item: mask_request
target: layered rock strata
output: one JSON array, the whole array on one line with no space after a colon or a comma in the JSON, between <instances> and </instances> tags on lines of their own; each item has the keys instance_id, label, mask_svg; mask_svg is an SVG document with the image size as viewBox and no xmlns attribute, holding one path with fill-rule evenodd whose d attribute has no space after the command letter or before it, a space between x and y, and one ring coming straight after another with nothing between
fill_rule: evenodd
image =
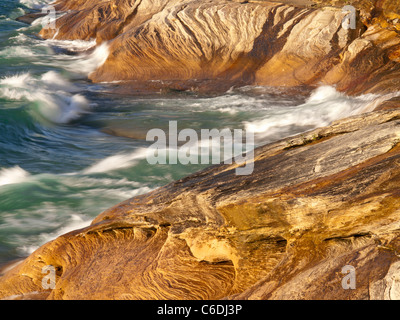
<instances>
[{"instance_id":1,"label":"layered rock strata","mask_svg":"<svg viewBox=\"0 0 400 320\"><path fill-rule=\"evenodd\" d=\"M254 173L250 175L239 176L235 174L235 165L217 165L149 193L126 201L99 215L89 227L66 234L41 247L23 262L0 277L0 296L4 298L46 294L48 299L249 299L343 299L398 298L398 281L400 213L399 181L400 177L400 110L373 112L340 121L326 127L256 149ZM353 266L357 273L357 289L343 290L341 269L347 265ZM52 265L58 270L55 290L44 290L41 282L43 278L42 267Z\"/></svg>"},{"instance_id":2,"label":"layered rock strata","mask_svg":"<svg viewBox=\"0 0 400 320\"><path fill-rule=\"evenodd\" d=\"M2 271L0 282L0 297L4 299L331 299L396 299L400 298L399 273L400 225L400 113L395 97L374 111L338 121L329 126L256 148L253 174L241 176L235 174L236 165L216 165L146 194L128 200L100 214L89 227L68 233L44 245L19 264ZM398 56L399 43L393 9L389 2L377 1L371 10L366 1L357 1L361 8L357 28L353 30L342 29L343 12L340 8L281 4L273 2L191 1L80 1L59 1L57 9L67 13L57 21L59 39L97 39L98 43L109 40L110 54L106 62L90 76L94 81L166 79L183 81L212 79L224 82L288 86L332 84L349 93L397 91ZM42 268L51 264L56 270L55 289L44 289ZM355 289L345 289L343 283L345 265L355 269ZM53 37L52 33L42 31L42 37Z\"/></svg>"},{"instance_id":3,"label":"layered rock strata","mask_svg":"<svg viewBox=\"0 0 400 320\"><path fill-rule=\"evenodd\" d=\"M392 91L397 89L399 76L398 65L399 48L397 4L392 1L377 1L374 6L371 1L353 1L357 10L355 29L344 29L342 22L349 12L343 10L341 1L332 1L332 5L309 5L310 1L298 1L304 5L263 1L175 0L171 1L161 0L79 1L61 1L56 6L57 11L66 13L57 20L57 29L43 29L41 35L45 38L97 40L98 44L108 40L110 53L108 60L89 76L94 82L168 80L184 83L194 79L201 81L213 79L225 90L225 83L232 85L254 84L274 86L314 86L323 83L337 86L339 90L350 93Z\"/></svg>"}]
</instances>

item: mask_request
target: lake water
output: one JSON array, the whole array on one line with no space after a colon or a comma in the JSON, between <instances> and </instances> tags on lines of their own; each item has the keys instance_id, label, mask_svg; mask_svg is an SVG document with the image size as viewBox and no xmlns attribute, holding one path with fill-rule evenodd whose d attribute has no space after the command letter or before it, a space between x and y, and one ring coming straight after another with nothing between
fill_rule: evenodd
<instances>
[{"instance_id":1,"label":"lake water","mask_svg":"<svg viewBox=\"0 0 400 320\"><path fill-rule=\"evenodd\" d=\"M95 46L95 41L71 41L41 40L37 35L41 28L40 20L29 26L14 19L46 2L38 0L2 0L0 4L0 264L28 255L41 245L65 232L86 226L102 211L133 196L145 193L203 168L206 164L150 165L146 159L147 148L154 142L146 141L146 133L153 128L167 129L170 121L177 121L179 128L206 129L236 129L253 130L258 145L328 124L333 120L366 111L378 97L373 95L349 97L339 93L332 87L320 87L314 91L294 96L277 89L253 86L232 89L219 95L198 94L190 92L138 95L116 94L117 83L93 84L87 80L87 75L104 62L109 52L106 42L90 53L79 53Z\"/></svg>"}]
</instances>

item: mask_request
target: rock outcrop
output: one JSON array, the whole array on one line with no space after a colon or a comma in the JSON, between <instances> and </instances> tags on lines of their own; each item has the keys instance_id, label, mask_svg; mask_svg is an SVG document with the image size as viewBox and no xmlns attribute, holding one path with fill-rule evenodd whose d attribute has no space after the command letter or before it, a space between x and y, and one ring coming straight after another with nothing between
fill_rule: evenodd
<instances>
[{"instance_id":1,"label":"rock outcrop","mask_svg":"<svg viewBox=\"0 0 400 320\"><path fill-rule=\"evenodd\" d=\"M227 85L256 84L274 86L313 86L323 83L337 86L339 90L351 93L391 91L396 90L399 84L398 60L400 47L398 32L400 26L397 13L398 3L391 1L379 1L373 6L370 1L354 1L354 5L359 9L354 30L342 27L343 18L349 13L342 9L344 3L332 0L333 6L293 5L283 3L263 1L175 0L154 0L88 1L60 1L56 4L57 11L66 13L57 20L57 30L45 29L40 33L44 38L55 37L59 39L96 39L98 43L109 41L110 53L107 61L89 76L95 82L122 80L129 81L167 80L177 82L176 86L184 89L193 88L193 78L199 81L216 80L209 87L221 86L221 90L225 90ZM306 4L311 1L297 1Z\"/></svg>"},{"instance_id":2,"label":"rock outcrop","mask_svg":"<svg viewBox=\"0 0 400 320\"><path fill-rule=\"evenodd\" d=\"M89 227L66 234L40 248L24 261L0 278L0 297L5 298L48 293L48 299L330 299L394 298L399 296L398 274L400 234L400 196L398 187L400 180L400 110L374 112L339 121L327 127L256 149L254 174L241 176L235 174L235 165L217 165L144 195L133 198L110 209L98 216ZM57 271L56 288L47 291L42 288L42 267L53 264ZM344 276L341 271L348 264L356 269L356 290L344 290L341 282Z\"/></svg>"},{"instance_id":3,"label":"rock outcrop","mask_svg":"<svg viewBox=\"0 0 400 320\"><path fill-rule=\"evenodd\" d=\"M128 200L100 214L89 227L68 233L44 245L19 264L3 271L0 281L0 298L7 299L314 299L399 299L400 205L400 111L394 98L374 111L338 121L328 126L257 148L255 152L253 175L235 175L236 165L216 165L146 194ZM83 39L96 38L98 42L109 41L110 54L106 62L90 76L94 81L163 79L174 80L212 79L223 82L289 86L331 84L348 93L396 91L397 85L399 39L395 21L387 22L394 10L384 1L378 1L371 10L365 1L358 1L361 8L357 30L342 29L343 14L341 8L282 4L273 2L191 1L133 1L84 1L59 1L57 8L67 13L57 21L59 29L56 37L64 39ZM44 290L42 267L53 265L56 271L55 289ZM355 289L343 288L344 266L351 266L355 272ZM42 37L55 36L43 30Z\"/></svg>"}]
</instances>

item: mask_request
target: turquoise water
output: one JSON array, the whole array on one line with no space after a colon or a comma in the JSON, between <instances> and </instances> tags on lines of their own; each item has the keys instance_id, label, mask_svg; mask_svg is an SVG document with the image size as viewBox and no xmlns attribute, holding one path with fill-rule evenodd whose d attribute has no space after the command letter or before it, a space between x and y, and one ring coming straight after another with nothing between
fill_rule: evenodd
<instances>
[{"instance_id":1,"label":"turquoise water","mask_svg":"<svg viewBox=\"0 0 400 320\"><path fill-rule=\"evenodd\" d=\"M38 22L28 25L15 21L15 18L46 2L38 0L3 0L0 4L0 264L26 256L44 243L70 230L86 226L102 211L128 198L147 192L203 168L208 165L150 165L145 158L146 150L152 143L145 140L146 132L153 128L167 129L170 121L177 121L179 128L208 129L253 129L259 145L326 124L335 119L364 111L377 97L371 95L353 98L339 94L334 88L322 87L311 93L294 97L270 88L256 87L237 88L217 96L208 96L188 92L137 96L113 93L118 84L94 84L87 81L87 75L103 62L108 53L106 44L89 54L80 52L94 46L94 42L42 40L36 35L42 26Z\"/></svg>"}]
</instances>

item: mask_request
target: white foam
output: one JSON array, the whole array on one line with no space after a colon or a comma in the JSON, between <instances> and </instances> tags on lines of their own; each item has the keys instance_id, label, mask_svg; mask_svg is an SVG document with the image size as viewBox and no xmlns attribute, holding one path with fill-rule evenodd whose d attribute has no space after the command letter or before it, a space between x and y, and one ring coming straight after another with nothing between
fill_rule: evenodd
<instances>
[{"instance_id":1,"label":"white foam","mask_svg":"<svg viewBox=\"0 0 400 320\"><path fill-rule=\"evenodd\" d=\"M42 25L42 24L45 19L45 17L40 17L36 19L31 22L30 25L34 27L41 25Z\"/></svg>"},{"instance_id":2,"label":"white foam","mask_svg":"<svg viewBox=\"0 0 400 320\"><path fill-rule=\"evenodd\" d=\"M244 111L264 110L270 108L270 107L266 100L261 97L238 96L237 94L228 94L226 95L217 97L197 99L195 102L188 104L188 108L196 112L213 111L232 114L236 114L237 112Z\"/></svg>"},{"instance_id":3,"label":"white foam","mask_svg":"<svg viewBox=\"0 0 400 320\"><path fill-rule=\"evenodd\" d=\"M96 40L92 39L87 41L83 40L59 40L55 39L39 40L27 36L20 32L17 36L11 38L15 46L8 47L0 51L0 54L6 58L19 57L31 58L33 64L57 67L79 74L87 76L101 66L107 59L109 55L109 45L106 41L97 46ZM75 55L59 53L55 54L49 48L59 47L60 48L76 53ZM41 17L32 22L32 26L41 25ZM20 28L21 32L27 28ZM86 51L93 50L90 52Z\"/></svg>"},{"instance_id":4,"label":"white foam","mask_svg":"<svg viewBox=\"0 0 400 320\"><path fill-rule=\"evenodd\" d=\"M29 8L36 9L43 7L44 5L49 4L54 2L54 0L19 0L19 2Z\"/></svg>"},{"instance_id":5,"label":"white foam","mask_svg":"<svg viewBox=\"0 0 400 320\"><path fill-rule=\"evenodd\" d=\"M29 214L27 214L27 209L23 209L5 217L7 224L19 229L24 229L28 223L32 230L36 230L35 235L29 237L25 236L16 236L13 241L19 244L18 250L24 255L30 254L44 244L55 239L60 236L72 231L87 227L91 224L93 215L109 207L113 204L144 193L150 192L152 189L140 183L123 179L97 178L89 176L82 176L81 173L74 173L67 175L46 175L43 174L33 177L38 185L47 184L48 179L57 179L66 189L75 188L79 191L79 195L65 195L66 199L70 196L72 196L75 200L77 196L82 202L79 211L74 206L64 205L50 201L43 202L38 206L29 209ZM68 218L64 222L60 222L60 216ZM15 218L19 212L21 217ZM41 219L37 219L38 215Z\"/></svg>"},{"instance_id":6,"label":"white foam","mask_svg":"<svg viewBox=\"0 0 400 320\"><path fill-rule=\"evenodd\" d=\"M91 73L104 64L107 59L109 55L109 46L107 42L103 42L100 46L96 47L96 49L90 54L83 58L78 60L75 64L72 65L73 70L77 72L82 72L87 74Z\"/></svg>"},{"instance_id":7,"label":"white foam","mask_svg":"<svg viewBox=\"0 0 400 320\"><path fill-rule=\"evenodd\" d=\"M313 104L323 103L323 102L327 101L331 101L343 98L345 98L344 94L337 91L334 87L330 86L322 86L318 88L313 92L312 92L310 97L306 100L306 103Z\"/></svg>"},{"instance_id":8,"label":"white foam","mask_svg":"<svg viewBox=\"0 0 400 320\"><path fill-rule=\"evenodd\" d=\"M30 73L25 73L21 74L18 74L0 79L0 84L5 85L7 85L17 87L23 87L32 80Z\"/></svg>"},{"instance_id":9,"label":"white foam","mask_svg":"<svg viewBox=\"0 0 400 320\"><path fill-rule=\"evenodd\" d=\"M32 95L35 101L41 101L37 109L42 117L54 123L63 124L68 123L81 117L83 114L88 112L89 108L89 104L85 97L78 94L74 95L70 97L69 96L59 95L51 96L47 94L40 93L36 93Z\"/></svg>"},{"instance_id":10,"label":"white foam","mask_svg":"<svg viewBox=\"0 0 400 320\"><path fill-rule=\"evenodd\" d=\"M85 174L102 173L120 169L123 169L131 167L136 164L140 160L145 159L147 154L149 150L144 148L140 148L131 153L113 155L108 157L104 159L84 170L82 173Z\"/></svg>"},{"instance_id":11,"label":"white foam","mask_svg":"<svg viewBox=\"0 0 400 320\"><path fill-rule=\"evenodd\" d=\"M25 46L14 46L12 47L8 47L0 51L0 56L7 57L5 58L22 57L32 57L36 55L27 47Z\"/></svg>"},{"instance_id":12,"label":"white foam","mask_svg":"<svg viewBox=\"0 0 400 320\"><path fill-rule=\"evenodd\" d=\"M25 100L33 102L37 102L37 108L31 110L34 114L39 115L43 118L54 123L67 123L78 118L83 114L89 112L90 106L86 98L81 95L72 93L79 91L79 89L54 71L49 71L39 78L35 78L28 73L16 75L4 78L0 80L0 95L9 99L16 100Z\"/></svg>"},{"instance_id":13,"label":"white foam","mask_svg":"<svg viewBox=\"0 0 400 320\"><path fill-rule=\"evenodd\" d=\"M58 229L56 232L46 235L46 241L48 241L56 238L61 235L65 234L69 232L89 226L92 220L87 220L83 219L80 215L75 214L71 214L70 221L64 226Z\"/></svg>"},{"instance_id":14,"label":"white foam","mask_svg":"<svg viewBox=\"0 0 400 320\"><path fill-rule=\"evenodd\" d=\"M135 196L147 193L154 190L148 187L143 187L141 188L131 190L125 189L101 189L101 188L89 190L84 192L85 195L92 198L98 197L99 194L107 194L108 197L112 197L121 201L135 197Z\"/></svg>"},{"instance_id":15,"label":"white foam","mask_svg":"<svg viewBox=\"0 0 400 320\"><path fill-rule=\"evenodd\" d=\"M54 232L50 233L43 233L39 235L39 243L35 245L36 244L27 245L23 245L18 248L21 253L29 255L39 248L42 245L57 238L58 237L72 231L80 229L87 227L91 224L92 220L83 219L80 215L76 214L71 214L69 221L65 225L58 229Z\"/></svg>"},{"instance_id":16,"label":"white foam","mask_svg":"<svg viewBox=\"0 0 400 320\"><path fill-rule=\"evenodd\" d=\"M245 128L255 133L261 139L266 142L301 132L328 125L335 120L362 113L371 111L380 103L397 95L397 93L381 96L370 94L362 95L358 97L350 97L335 90L335 88L328 86L322 86L314 91L304 104L298 106L277 108L271 110L265 118L259 120L244 122Z\"/></svg>"},{"instance_id":17,"label":"white foam","mask_svg":"<svg viewBox=\"0 0 400 320\"><path fill-rule=\"evenodd\" d=\"M60 90L71 93L73 92L77 92L80 90L77 87L54 71L49 71L41 76L41 81L46 84L47 89L54 91L59 90Z\"/></svg>"},{"instance_id":18,"label":"white foam","mask_svg":"<svg viewBox=\"0 0 400 320\"><path fill-rule=\"evenodd\" d=\"M153 156L154 150L147 148L139 148L133 152L113 155L103 159L81 172L83 174L87 174L104 173L116 170L129 168L137 164L140 160L144 160L149 156ZM239 154L231 154L227 158L223 152L219 153L217 152L223 150L224 142L219 139L213 139L205 140L199 139L195 141L191 141L190 152L190 156L198 157L198 163L201 163L200 156L206 155L210 156L215 154L220 155L219 161L224 161L229 159L233 156L238 156ZM173 147L166 145L165 148L158 148L158 152L168 155L172 153L179 157L179 148ZM248 151L254 148L254 145L246 145ZM234 145L239 142L232 141Z\"/></svg>"},{"instance_id":19,"label":"white foam","mask_svg":"<svg viewBox=\"0 0 400 320\"><path fill-rule=\"evenodd\" d=\"M10 21L12 21L21 16L25 14L26 14L26 12L23 8L19 7L18 7L7 13L7 18L3 20Z\"/></svg>"},{"instance_id":20,"label":"white foam","mask_svg":"<svg viewBox=\"0 0 400 320\"><path fill-rule=\"evenodd\" d=\"M52 56L52 61L48 61L44 62L38 61L33 62L34 64L58 67L75 73L87 76L104 64L108 57L109 53L109 47L108 43L104 42L90 53L82 53L75 55L69 55L61 54ZM96 45L95 40L91 41L85 41L75 40L71 41L61 40L47 40L40 44L37 45L58 46L72 51L79 52L86 51Z\"/></svg>"},{"instance_id":21,"label":"white foam","mask_svg":"<svg viewBox=\"0 0 400 320\"><path fill-rule=\"evenodd\" d=\"M87 41L83 40L64 40L48 39L41 43L40 44L40 45L44 44L48 46L55 46L76 52L88 50L96 46L96 41L95 39Z\"/></svg>"},{"instance_id":22,"label":"white foam","mask_svg":"<svg viewBox=\"0 0 400 320\"><path fill-rule=\"evenodd\" d=\"M23 33L18 33L18 35L13 37L10 37L9 40L12 40L13 43L20 44L25 43L31 40L33 40L33 38L30 38Z\"/></svg>"},{"instance_id":23,"label":"white foam","mask_svg":"<svg viewBox=\"0 0 400 320\"><path fill-rule=\"evenodd\" d=\"M24 182L28 179L30 175L29 173L18 166L14 166L16 167L8 168L4 168L0 169L0 186L11 184L14 184Z\"/></svg>"}]
</instances>

